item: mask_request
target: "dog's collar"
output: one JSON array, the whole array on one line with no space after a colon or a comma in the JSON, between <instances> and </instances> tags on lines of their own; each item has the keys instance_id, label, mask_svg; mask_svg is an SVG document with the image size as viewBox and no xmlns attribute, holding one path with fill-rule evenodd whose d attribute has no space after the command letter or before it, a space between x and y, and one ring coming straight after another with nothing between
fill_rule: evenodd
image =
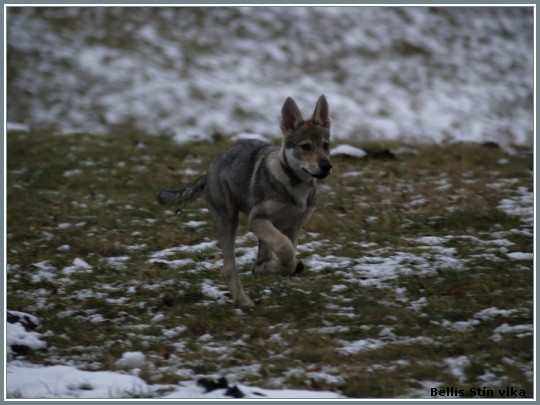
<instances>
[{"instance_id":1,"label":"dog's collar","mask_svg":"<svg viewBox=\"0 0 540 405\"><path fill-rule=\"evenodd\" d=\"M282 168L284 172L291 181L293 185L296 185L301 183L302 181L291 169L288 165L288 162L286 162L286 156L283 156L285 161L285 163L280 158L280 163Z\"/></svg>"}]
</instances>

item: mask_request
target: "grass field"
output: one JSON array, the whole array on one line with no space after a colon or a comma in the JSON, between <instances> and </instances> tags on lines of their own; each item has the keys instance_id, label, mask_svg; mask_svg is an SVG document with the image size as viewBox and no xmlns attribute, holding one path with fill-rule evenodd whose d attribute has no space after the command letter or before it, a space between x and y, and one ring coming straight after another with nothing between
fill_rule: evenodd
<instances>
[{"instance_id":1,"label":"grass field","mask_svg":"<svg viewBox=\"0 0 540 405\"><path fill-rule=\"evenodd\" d=\"M39 364L70 364L86 370L116 370L118 359L127 351L142 351L148 360L138 374L150 384L164 384L164 391L182 381L223 376L234 381L265 387L336 391L347 397L429 397L432 388L454 387L466 396L478 396L484 386L500 397L499 388L511 387L533 397L533 150L517 147L510 152L494 147L467 144L417 145L398 143L358 146L391 149L398 159L387 161L333 157L334 174L320 183L317 209L301 236L298 253L308 268L299 278L255 277L249 273L257 241L243 223L239 230L237 255L246 292L259 304L249 313L233 307L219 273L221 258L203 200L197 201L178 215L154 202L157 189L186 185L204 172L211 158L228 144L218 135L213 143L174 144L168 137L129 134L105 136L81 135L60 136L45 132L9 132L7 142L7 307L38 316L48 351L26 353L25 360Z\"/></svg>"}]
</instances>

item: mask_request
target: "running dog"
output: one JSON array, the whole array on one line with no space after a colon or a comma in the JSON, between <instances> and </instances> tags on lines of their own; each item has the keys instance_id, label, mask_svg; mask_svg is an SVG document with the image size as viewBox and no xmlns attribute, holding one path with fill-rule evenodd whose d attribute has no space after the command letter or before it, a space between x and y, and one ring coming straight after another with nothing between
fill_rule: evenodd
<instances>
[{"instance_id":1,"label":"running dog","mask_svg":"<svg viewBox=\"0 0 540 405\"><path fill-rule=\"evenodd\" d=\"M158 201L165 205L183 206L203 194L216 230L217 238L223 254L222 276L227 285L236 305L246 308L254 307L253 301L244 292L235 262L235 239L240 211L247 215L249 229L258 237L258 255L251 272L257 275L277 274L287 276L295 275L303 270L304 266L295 256L300 230L315 209L316 197L316 180L326 178L331 172L332 166L329 159L330 131L329 109L325 95L320 95L313 113L309 120L304 120L295 101L290 97L286 99L282 108L280 127L283 134L282 146L275 146L259 140L242 141L232 145L214 158L207 172L188 187L179 191L161 190L158 194Z\"/></svg>"}]
</instances>

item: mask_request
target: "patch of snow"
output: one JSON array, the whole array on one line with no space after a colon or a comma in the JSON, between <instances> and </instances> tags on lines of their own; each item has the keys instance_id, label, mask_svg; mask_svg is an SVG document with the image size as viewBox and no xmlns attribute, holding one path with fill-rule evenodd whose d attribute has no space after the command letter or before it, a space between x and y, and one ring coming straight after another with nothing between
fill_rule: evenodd
<instances>
[{"instance_id":1,"label":"patch of snow","mask_svg":"<svg viewBox=\"0 0 540 405\"><path fill-rule=\"evenodd\" d=\"M340 375L335 375L338 371L332 373L324 371L324 367L322 371L311 371L306 373L306 377L313 381L318 381L322 382L336 386L339 386L345 383L345 378Z\"/></svg>"},{"instance_id":2,"label":"patch of snow","mask_svg":"<svg viewBox=\"0 0 540 405\"><path fill-rule=\"evenodd\" d=\"M25 324L29 324L35 326L39 326L41 323L39 319L35 316L24 312L12 310L7 310L7 315L15 319L17 319Z\"/></svg>"},{"instance_id":3,"label":"patch of snow","mask_svg":"<svg viewBox=\"0 0 540 405\"><path fill-rule=\"evenodd\" d=\"M29 132L30 130L30 126L22 123L8 122L6 124L6 131L9 132Z\"/></svg>"},{"instance_id":4,"label":"patch of snow","mask_svg":"<svg viewBox=\"0 0 540 405\"><path fill-rule=\"evenodd\" d=\"M178 170L174 173L181 175L186 176L195 176L200 174L200 172L192 169L190 168L186 168L186 169Z\"/></svg>"},{"instance_id":5,"label":"patch of snow","mask_svg":"<svg viewBox=\"0 0 540 405\"><path fill-rule=\"evenodd\" d=\"M410 302L410 308L411 308L418 311L427 306L428 306L428 303L426 297L422 297L418 299L418 300Z\"/></svg>"},{"instance_id":6,"label":"patch of snow","mask_svg":"<svg viewBox=\"0 0 540 405\"><path fill-rule=\"evenodd\" d=\"M233 142L237 142L243 140L258 140L266 142L270 142L268 138L258 133L242 132L231 137L231 141Z\"/></svg>"},{"instance_id":7,"label":"patch of snow","mask_svg":"<svg viewBox=\"0 0 540 405\"><path fill-rule=\"evenodd\" d=\"M92 271L92 266L88 264L85 260L79 258L75 258L73 261L73 265L72 266L68 266L62 269L62 273L65 275L70 275L77 272L85 272L87 273Z\"/></svg>"},{"instance_id":8,"label":"patch of snow","mask_svg":"<svg viewBox=\"0 0 540 405\"><path fill-rule=\"evenodd\" d=\"M250 247L236 247L236 251L238 255L236 258L236 262L238 266L242 266L246 264L250 264L254 262L257 257L257 253L258 249L257 246L252 246ZM216 267L221 267L223 263L222 259L216 262Z\"/></svg>"},{"instance_id":9,"label":"patch of snow","mask_svg":"<svg viewBox=\"0 0 540 405\"><path fill-rule=\"evenodd\" d=\"M205 221L188 221L183 224L187 227L196 228L206 225L208 223Z\"/></svg>"},{"instance_id":10,"label":"patch of snow","mask_svg":"<svg viewBox=\"0 0 540 405\"><path fill-rule=\"evenodd\" d=\"M393 328L386 326L384 326L379 332L378 336L381 337L389 337L391 338L396 336L392 330Z\"/></svg>"},{"instance_id":11,"label":"patch of snow","mask_svg":"<svg viewBox=\"0 0 540 405\"><path fill-rule=\"evenodd\" d=\"M331 292L334 293L346 291L349 288L345 285L341 284L337 285L333 285L331 289Z\"/></svg>"},{"instance_id":12,"label":"patch of snow","mask_svg":"<svg viewBox=\"0 0 540 405\"><path fill-rule=\"evenodd\" d=\"M362 339L351 342L346 341L342 341L342 347L336 350L342 353L347 354L356 354L368 350L378 349L385 345L385 342L375 339L369 338L367 339Z\"/></svg>"},{"instance_id":13,"label":"patch of snow","mask_svg":"<svg viewBox=\"0 0 540 405\"><path fill-rule=\"evenodd\" d=\"M33 350L40 350L45 349L48 345L42 340L42 335L36 332L27 331L23 325L19 323L6 323L6 344L8 359L14 359L15 353L14 346L23 346Z\"/></svg>"},{"instance_id":14,"label":"patch of snow","mask_svg":"<svg viewBox=\"0 0 540 405\"><path fill-rule=\"evenodd\" d=\"M504 247L508 247L514 245L515 243L510 241L507 239L494 239L488 242L490 243L499 246Z\"/></svg>"},{"instance_id":15,"label":"patch of snow","mask_svg":"<svg viewBox=\"0 0 540 405\"><path fill-rule=\"evenodd\" d=\"M244 395L243 399L333 399L345 398L336 393L325 391L294 390L292 389L267 389L237 384L237 387ZM231 400L231 397L226 395L228 389L219 389L208 392L201 386L193 382L183 382L178 385L181 387L161 398L168 399L178 398L193 399L197 398L202 399L227 399Z\"/></svg>"},{"instance_id":16,"label":"patch of snow","mask_svg":"<svg viewBox=\"0 0 540 405\"><path fill-rule=\"evenodd\" d=\"M191 259L177 259L173 260L157 259L149 259L146 263L153 264L163 264L169 266L173 268L178 268L190 265L191 265L195 262Z\"/></svg>"},{"instance_id":17,"label":"patch of snow","mask_svg":"<svg viewBox=\"0 0 540 405\"><path fill-rule=\"evenodd\" d=\"M213 133L278 133L279 110L286 96L296 97L303 111L310 106L323 89L329 100L332 124L336 137L344 139L418 139L439 142L449 138L467 141L494 140L501 143L533 143L533 13L526 8L515 8L511 14L501 7L482 8L471 12L462 8L451 8L439 13L429 8L346 7L293 7L284 12L280 7L208 9L200 19L196 10L160 8L150 11L125 9L121 19L115 20L115 9L86 7L45 13L29 10L24 13L8 12L6 21L7 45L19 55L14 66L18 72L12 83L7 111L8 122L18 121L21 116L31 125L105 133L118 126L129 125L142 131L173 134L175 142L182 143L192 140L210 141ZM111 18L118 23L114 39L109 36L105 25ZM129 46L114 46L125 38L129 39ZM39 65L32 63L34 54L41 56ZM321 20L327 21L327 29L320 31ZM66 24L58 25L60 16ZM137 29L140 20L145 24Z\"/></svg>"},{"instance_id":18,"label":"patch of snow","mask_svg":"<svg viewBox=\"0 0 540 405\"><path fill-rule=\"evenodd\" d=\"M91 314L88 318L88 320L90 323L97 324L101 323L105 321L105 318L100 314Z\"/></svg>"},{"instance_id":19,"label":"patch of snow","mask_svg":"<svg viewBox=\"0 0 540 405\"><path fill-rule=\"evenodd\" d=\"M219 303L224 303L229 301L226 295L225 291L220 290L220 288L213 285L212 281L205 279L201 285L201 290L204 295Z\"/></svg>"},{"instance_id":20,"label":"patch of snow","mask_svg":"<svg viewBox=\"0 0 540 405\"><path fill-rule=\"evenodd\" d=\"M508 323L505 323L494 329L491 339L495 341L500 341L502 338L501 334L513 334L517 337L523 337L532 336L534 331L534 325L531 324L517 325L510 326Z\"/></svg>"},{"instance_id":21,"label":"patch of snow","mask_svg":"<svg viewBox=\"0 0 540 405\"><path fill-rule=\"evenodd\" d=\"M399 302L405 303L409 301L408 297L407 296L407 289L405 288L396 288L394 291L395 296L395 300Z\"/></svg>"},{"instance_id":22,"label":"patch of snow","mask_svg":"<svg viewBox=\"0 0 540 405\"><path fill-rule=\"evenodd\" d=\"M452 322L447 320L443 320L440 325L448 329L460 332L472 332L475 328L480 322L479 320L475 319L472 320Z\"/></svg>"},{"instance_id":23,"label":"patch of snow","mask_svg":"<svg viewBox=\"0 0 540 405\"><path fill-rule=\"evenodd\" d=\"M51 281L55 278L56 274L57 268L50 264L51 263L47 260L31 264L39 271L32 274L32 281L38 283L44 280Z\"/></svg>"},{"instance_id":24,"label":"patch of snow","mask_svg":"<svg viewBox=\"0 0 540 405\"><path fill-rule=\"evenodd\" d=\"M316 240L318 241L313 241L304 243L297 246L297 251L300 252L314 252L318 250L322 247L329 243L329 241L327 240Z\"/></svg>"},{"instance_id":25,"label":"patch of snow","mask_svg":"<svg viewBox=\"0 0 540 405\"><path fill-rule=\"evenodd\" d=\"M509 317L520 311L515 309L507 310L503 309L499 309L495 307L491 307L480 311L476 313L473 317L484 321L488 320L493 319L498 316Z\"/></svg>"},{"instance_id":26,"label":"patch of snow","mask_svg":"<svg viewBox=\"0 0 540 405\"><path fill-rule=\"evenodd\" d=\"M463 266L462 260L448 256L448 254L453 254L454 249L439 248L443 250L442 254L438 252L439 247L434 245L427 248L433 249L438 253L427 252L421 255L417 255L405 252L394 252L389 256L370 256L368 255L355 259L355 263L352 267L353 272L343 275L349 279L357 279L360 285L383 287L386 286L388 281L396 279L399 275L422 274L430 274L434 272L436 268L443 268L457 270L461 270ZM383 249L379 253L384 254L388 252ZM322 262L319 267L324 268ZM376 254L377 250L371 253Z\"/></svg>"},{"instance_id":27,"label":"patch of snow","mask_svg":"<svg viewBox=\"0 0 540 405\"><path fill-rule=\"evenodd\" d=\"M450 239L447 237L423 236L425 237L420 237L415 240L419 243L428 245L432 246L437 245L441 245L447 242Z\"/></svg>"},{"instance_id":28,"label":"patch of snow","mask_svg":"<svg viewBox=\"0 0 540 405\"><path fill-rule=\"evenodd\" d=\"M363 158L367 156L367 152L364 150L360 148L345 144L343 144L331 149L330 154L330 156L344 155L346 156L358 158Z\"/></svg>"},{"instance_id":29,"label":"patch of snow","mask_svg":"<svg viewBox=\"0 0 540 405\"><path fill-rule=\"evenodd\" d=\"M120 359L115 362L116 366L121 369L134 369L138 368L139 369L143 367L146 361L146 357L143 353L139 351L133 352L127 352L123 353Z\"/></svg>"},{"instance_id":30,"label":"patch of snow","mask_svg":"<svg viewBox=\"0 0 540 405\"><path fill-rule=\"evenodd\" d=\"M306 331L312 334L328 334L345 333L350 331L350 328L347 326L343 326L339 325L341 326L325 326L317 328L311 328Z\"/></svg>"},{"instance_id":31,"label":"patch of snow","mask_svg":"<svg viewBox=\"0 0 540 405\"><path fill-rule=\"evenodd\" d=\"M218 242L214 241L207 242L202 242L198 244L187 246L180 246L166 249L156 252L151 255L152 258L161 258L173 255L179 252L198 252L216 248Z\"/></svg>"},{"instance_id":32,"label":"patch of snow","mask_svg":"<svg viewBox=\"0 0 540 405\"><path fill-rule=\"evenodd\" d=\"M333 269L344 268L350 266L353 262L352 258L344 257L337 257L333 255L321 256L319 254L315 254L302 260L308 266L311 271L320 271L324 269Z\"/></svg>"},{"instance_id":33,"label":"patch of snow","mask_svg":"<svg viewBox=\"0 0 540 405\"><path fill-rule=\"evenodd\" d=\"M150 322L153 323L158 323L166 319L165 315L161 313L160 313L158 314L157 314L152 318Z\"/></svg>"},{"instance_id":34,"label":"patch of snow","mask_svg":"<svg viewBox=\"0 0 540 405\"><path fill-rule=\"evenodd\" d=\"M443 360L443 363L447 365L451 374L461 383L464 383L466 378L465 373L465 368L469 366L470 362L469 358L465 356L459 356L452 358L447 358Z\"/></svg>"},{"instance_id":35,"label":"patch of snow","mask_svg":"<svg viewBox=\"0 0 540 405\"><path fill-rule=\"evenodd\" d=\"M360 171L349 171L351 172L347 172L341 173L341 177L358 177L363 175L364 173Z\"/></svg>"},{"instance_id":36,"label":"patch of snow","mask_svg":"<svg viewBox=\"0 0 540 405\"><path fill-rule=\"evenodd\" d=\"M210 135L199 132L183 132L179 133L175 133L172 137L173 142L181 145L187 143L196 141L200 141L211 142L212 139Z\"/></svg>"},{"instance_id":37,"label":"patch of snow","mask_svg":"<svg viewBox=\"0 0 540 405\"><path fill-rule=\"evenodd\" d=\"M500 201L497 207L498 209L511 216L519 216L524 223L533 223L534 215L534 192L524 187L518 187L515 193L515 195L510 198L506 198Z\"/></svg>"},{"instance_id":38,"label":"patch of snow","mask_svg":"<svg viewBox=\"0 0 540 405\"><path fill-rule=\"evenodd\" d=\"M70 245L66 244L62 245L57 248L57 251L64 253L65 253L69 252L71 248Z\"/></svg>"},{"instance_id":39,"label":"patch of snow","mask_svg":"<svg viewBox=\"0 0 540 405\"><path fill-rule=\"evenodd\" d=\"M73 169L71 170L65 171L62 176L69 177L83 173L81 169Z\"/></svg>"},{"instance_id":40,"label":"patch of snow","mask_svg":"<svg viewBox=\"0 0 540 405\"><path fill-rule=\"evenodd\" d=\"M513 260L533 260L534 256L534 254L532 253L516 252L512 252L507 254L508 257Z\"/></svg>"},{"instance_id":41,"label":"patch of snow","mask_svg":"<svg viewBox=\"0 0 540 405\"><path fill-rule=\"evenodd\" d=\"M79 370L73 367L65 366L37 366L25 363L14 362L7 365L6 374L6 389L7 397L28 398L69 398L114 398L129 397L133 395L147 396L153 394L153 389L138 377L113 372L103 371L95 372Z\"/></svg>"},{"instance_id":42,"label":"patch of snow","mask_svg":"<svg viewBox=\"0 0 540 405\"><path fill-rule=\"evenodd\" d=\"M130 256L118 256L114 257L110 257L105 259L108 265L116 269L120 270L127 269L126 262L130 260Z\"/></svg>"}]
</instances>

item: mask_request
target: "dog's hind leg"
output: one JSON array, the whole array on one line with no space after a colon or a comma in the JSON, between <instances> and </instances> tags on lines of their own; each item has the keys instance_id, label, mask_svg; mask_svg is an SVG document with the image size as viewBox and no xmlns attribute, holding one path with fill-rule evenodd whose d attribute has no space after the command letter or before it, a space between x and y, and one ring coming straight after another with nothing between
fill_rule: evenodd
<instances>
[{"instance_id":1,"label":"dog's hind leg","mask_svg":"<svg viewBox=\"0 0 540 405\"><path fill-rule=\"evenodd\" d=\"M238 212L228 216L213 215L214 223L216 230L218 239L223 255L223 264L222 275L223 279L226 283L236 305L246 308L254 307L254 303L250 299L245 293L239 277L235 259L235 238L238 222Z\"/></svg>"}]
</instances>

